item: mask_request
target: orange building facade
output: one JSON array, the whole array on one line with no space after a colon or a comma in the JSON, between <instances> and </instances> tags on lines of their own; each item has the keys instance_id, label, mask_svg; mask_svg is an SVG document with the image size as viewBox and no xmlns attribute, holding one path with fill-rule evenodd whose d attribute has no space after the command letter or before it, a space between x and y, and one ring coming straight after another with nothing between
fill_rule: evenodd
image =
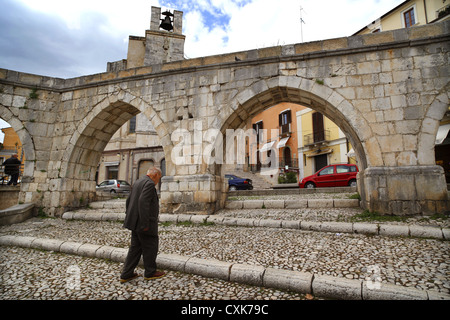
<instances>
[{"instance_id":1,"label":"orange building facade","mask_svg":"<svg viewBox=\"0 0 450 320\"><path fill-rule=\"evenodd\" d=\"M12 127L0 129L4 134L4 138L2 146L0 148L0 175L3 175L3 170L2 166L3 162L9 158L14 154L18 154L18 158L23 164L25 160L25 156L23 151L22 144L17 134ZM23 171L23 167L22 165L21 171Z\"/></svg>"},{"instance_id":2,"label":"orange building facade","mask_svg":"<svg viewBox=\"0 0 450 320\"><path fill-rule=\"evenodd\" d=\"M296 114L297 112L306 109L303 106L291 103L283 102L263 111L251 119L247 125L246 129L254 129L258 137L256 144L256 160L254 153L248 151L254 146L247 146L247 152L248 170L254 172L260 172L264 175L264 169L270 166L271 170L266 176L272 183L277 183L279 175L285 172L294 172L298 175L299 170L298 151L299 142L298 141ZM267 164L267 156L276 158L276 164L271 163ZM260 131L264 131L263 136ZM270 153L275 152L275 154Z\"/></svg>"}]
</instances>

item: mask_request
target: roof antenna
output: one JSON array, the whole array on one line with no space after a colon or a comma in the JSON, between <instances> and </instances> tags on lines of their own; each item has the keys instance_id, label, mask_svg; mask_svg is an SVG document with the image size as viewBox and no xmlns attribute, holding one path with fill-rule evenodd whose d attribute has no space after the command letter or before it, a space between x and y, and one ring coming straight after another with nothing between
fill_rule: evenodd
<instances>
[{"instance_id":1,"label":"roof antenna","mask_svg":"<svg viewBox=\"0 0 450 320\"><path fill-rule=\"evenodd\" d=\"M305 24L305 22L302 17L302 11L304 11L304 10L300 5L300 20L301 36L301 41L303 44L303 24Z\"/></svg>"}]
</instances>

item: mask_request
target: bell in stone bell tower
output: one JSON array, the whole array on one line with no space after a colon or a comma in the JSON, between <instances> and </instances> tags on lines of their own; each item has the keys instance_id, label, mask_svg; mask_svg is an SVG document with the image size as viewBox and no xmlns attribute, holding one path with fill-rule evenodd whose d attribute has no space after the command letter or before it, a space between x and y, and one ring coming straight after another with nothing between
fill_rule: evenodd
<instances>
[{"instance_id":1,"label":"bell in stone bell tower","mask_svg":"<svg viewBox=\"0 0 450 320\"><path fill-rule=\"evenodd\" d=\"M184 59L184 47L185 37L182 33L182 24L183 12L174 10L173 13L168 10L162 13L160 7L151 7L151 14L150 29L145 31L145 37L137 36L129 36L127 59L114 62L108 62L107 71L112 72L139 67L165 63Z\"/></svg>"},{"instance_id":2,"label":"bell in stone bell tower","mask_svg":"<svg viewBox=\"0 0 450 320\"><path fill-rule=\"evenodd\" d=\"M161 14L161 8L152 6L150 29L146 31L145 52L144 65L150 65L181 60L184 59L184 45L185 37L182 33L182 22L183 12L174 10L173 13L167 10Z\"/></svg>"},{"instance_id":3,"label":"bell in stone bell tower","mask_svg":"<svg viewBox=\"0 0 450 320\"><path fill-rule=\"evenodd\" d=\"M165 18L161 20L160 28L165 29L163 30L169 31L173 30L173 28L172 21L170 17L171 17L175 16L168 10L162 14L163 16L164 14Z\"/></svg>"}]
</instances>

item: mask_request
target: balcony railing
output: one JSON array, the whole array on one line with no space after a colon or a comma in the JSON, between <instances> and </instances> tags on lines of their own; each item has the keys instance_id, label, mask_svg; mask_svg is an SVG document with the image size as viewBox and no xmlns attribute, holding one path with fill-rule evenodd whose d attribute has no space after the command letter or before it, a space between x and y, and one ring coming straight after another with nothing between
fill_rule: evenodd
<instances>
[{"instance_id":1,"label":"balcony railing","mask_svg":"<svg viewBox=\"0 0 450 320\"><path fill-rule=\"evenodd\" d=\"M5 165L1 164L0 167L0 185L6 184L8 183L11 176L5 173ZM23 174L24 165L22 164L20 165L19 166L19 175L18 182L20 182Z\"/></svg>"},{"instance_id":2,"label":"balcony railing","mask_svg":"<svg viewBox=\"0 0 450 320\"><path fill-rule=\"evenodd\" d=\"M286 123L288 124L282 125L279 127L279 133L282 137L282 135L286 135L290 133L291 133L291 123Z\"/></svg>"},{"instance_id":3,"label":"balcony railing","mask_svg":"<svg viewBox=\"0 0 450 320\"><path fill-rule=\"evenodd\" d=\"M304 135L304 145L306 146L313 145L318 143L322 143L326 142L330 140L330 131L328 130L322 130L324 131L320 131L314 132L310 134Z\"/></svg>"},{"instance_id":4,"label":"balcony railing","mask_svg":"<svg viewBox=\"0 0 450 320\"><path fill-rule=\"evenodd\" d=\"M288 159L279 158L278 161L277 168L280 168L285 169L286 165L290 169L294 168L298 168L299 164L298 158L294 158ZM268 168L273 167L271 163L267 164L263 164L259 163L260 164L249 164L248 166L251 172L257 172L261 170L261 168Z\"/></svg>"}]
</instances>

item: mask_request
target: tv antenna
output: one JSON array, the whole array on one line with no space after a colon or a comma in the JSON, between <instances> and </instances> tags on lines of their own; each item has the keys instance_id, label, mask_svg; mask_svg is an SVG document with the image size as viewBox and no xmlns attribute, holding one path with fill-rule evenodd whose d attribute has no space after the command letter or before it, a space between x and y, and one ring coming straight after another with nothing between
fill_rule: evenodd
<instances>
[{"instance_id":1,"label":"tv antenna","mask_svg":"<svg viewBox=\"0 0 450 320\"><path fill-rule=\"evenodd\" d=\"M302 11L304 11L304 10L300 5L300 20L301 36L301 41L303 44L303 24L306 24L302 17Z\"/></svg>"}]
</instances>

